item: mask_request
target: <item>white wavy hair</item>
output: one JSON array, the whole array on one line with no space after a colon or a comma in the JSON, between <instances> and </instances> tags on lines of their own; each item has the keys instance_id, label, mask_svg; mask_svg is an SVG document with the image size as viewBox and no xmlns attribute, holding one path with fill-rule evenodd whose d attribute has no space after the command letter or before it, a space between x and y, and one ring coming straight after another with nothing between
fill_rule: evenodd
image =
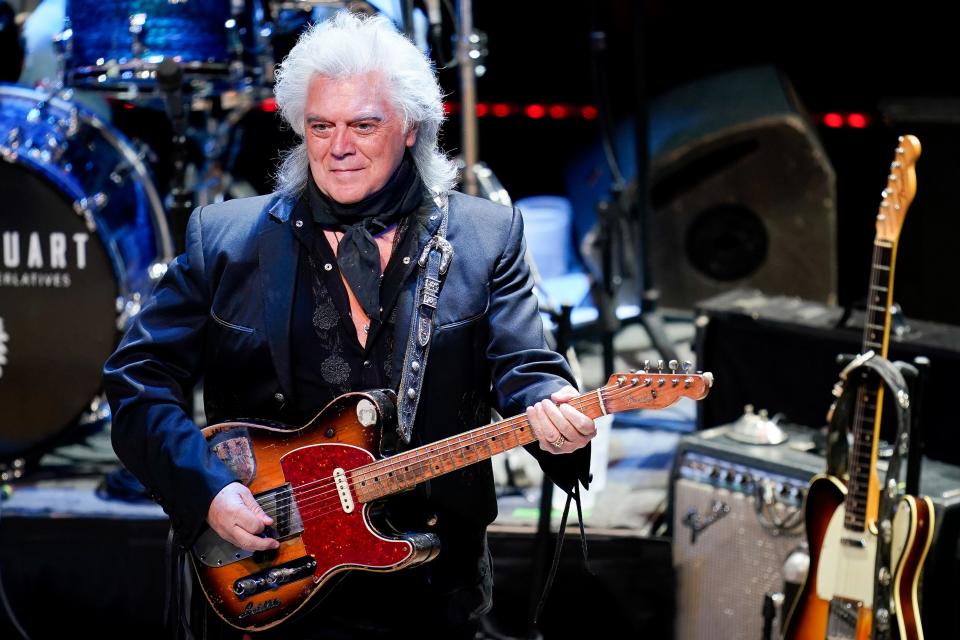
<instances>
[{"instance_id":1,"label":"white wavy hair","mask_svg":"<svg viewBox=\"0 0 960 640\"><path fill-rule=\"evenodd\" d=\"M403 131L408 132L413 125L417 127L416 141L410 152L423 182L430 191L444 192L452 188L457 181L457 167L438 147L438 133L444 118L442 94L431 62L383 16L363 17L341 10L331 19L314 25L302 34L277 71L275 89L276 104L281 115L301 140L299 144L284 154L276 176L277 190L286 197L298 197L306 187L310 172L304 135L304 116L309 83L315 75L339 79L374 72L381 74L387 86L389 98L403 118Z\"/></svg>"}]
</instances>

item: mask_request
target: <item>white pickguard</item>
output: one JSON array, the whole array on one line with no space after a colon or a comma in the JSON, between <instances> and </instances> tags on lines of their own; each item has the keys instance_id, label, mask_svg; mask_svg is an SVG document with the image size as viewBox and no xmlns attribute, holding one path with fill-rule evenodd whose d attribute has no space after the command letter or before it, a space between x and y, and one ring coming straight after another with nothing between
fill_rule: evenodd
<instances>
[{"instance_id":1,"label":"white pickguard","mask_svg":"<svg viewBox=\"0 0 960 640\"><path fill-rule=\"evenodd\" d=\"M836 597L860 602L862 607L873 609L874 579L877 537L869 531L856 532L845 529L843 525L845 512L844 506L840 505L833 514L823 541L818 569L816 590L819 598L829 601ZM855 544L845 544L844 541L851 541Z\"/></svg>"},{"instance_id":2,"label":"white pickguard","mask_svg":"<svg viewBox=\"0 0 960 640\"><path fill-rule=\"evenodd\" d=\"M877 536L869 531L855 532L845 529L843 523L845 512L844 506L840 505L833 514L823 541L818 569L817 592L818 597L828 601L835 597L844 598L862 603L862 607L873 609L874 578L877 543ZM891 573L898 565L905 547L910 541L912 526L909 506L905 501L901 501L894 516L891 550ZM863 541L864 546L843 544L842 540Z\"/></svg>"}]
</instances>

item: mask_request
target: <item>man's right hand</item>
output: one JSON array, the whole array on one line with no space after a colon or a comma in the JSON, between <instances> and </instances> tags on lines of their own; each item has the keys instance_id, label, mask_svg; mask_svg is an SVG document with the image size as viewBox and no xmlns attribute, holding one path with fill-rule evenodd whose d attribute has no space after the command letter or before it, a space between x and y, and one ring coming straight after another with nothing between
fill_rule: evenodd
<instances>
[{"instance_id":1,"label":"man's right hand","mask_svg":"<svg viewBox=\"0 0 960 640\"><path fill-rule=\"evenodd\" d=\"M256 501L248 487L238 482L234 482L225 486L212 501L208 511L207 520L208 524L221 538L242 549L249 551L258 551L279 548L279 542L271 538L266 538L255 535L263 532L265 527L274 522Z\"/></svg>"}]
</instances>

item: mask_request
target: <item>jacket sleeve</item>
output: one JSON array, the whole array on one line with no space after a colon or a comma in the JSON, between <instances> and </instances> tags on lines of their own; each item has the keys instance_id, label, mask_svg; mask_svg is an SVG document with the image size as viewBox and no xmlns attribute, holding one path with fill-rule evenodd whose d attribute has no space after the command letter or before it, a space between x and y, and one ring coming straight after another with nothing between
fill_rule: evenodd
<instances>
[{"instance_id":1,"label":"jacket sleeve","mask_svg":"<svg viewBox=\"0 0 960 640\"><path fill-rule=\"evenodd\" d=\"M188 222L185 253L174 260L115 351L104 365L104 383L112 413L112 442L120 460L145 486L150 494L168 513L181 545L191 545L204 526L209 505L219 491L235 479L227 467L211 453L202 434L190 417L186 400L201 372L210 303L210 286L205 274L202 241L201 209L196 209Z\"/></svg>"},{"instance_id":2,"label":"jacket sleeve","mask_svg":"<svg viewBox=\"0 0 960 640\"><path fill-rule=\"evenodd\" d=\"M509 416L520 414L529 406L549 396L568 384L577 386L564 357L547 348L537 300L533 292L530 271L524 257L523 221L519 211L514 207L506 246L495 267L491 280L489 317L490 339L487 348L487 357L492 367L495 400L502 415ZM563 490L570 494L578 480L587 488L589 480L590 445L570 454L557 455L543 451L535 443L525 447L539 462L542 469Z\"/></svg>"}]
</instances>

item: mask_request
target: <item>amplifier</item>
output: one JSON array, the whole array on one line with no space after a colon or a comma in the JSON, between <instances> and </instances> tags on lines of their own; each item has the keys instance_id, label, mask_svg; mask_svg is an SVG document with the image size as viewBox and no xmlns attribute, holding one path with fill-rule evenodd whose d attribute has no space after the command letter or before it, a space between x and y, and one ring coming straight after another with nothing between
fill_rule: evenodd
<instances>
[{"instance_id":1,"label":"amplifier","mask_svg":"<svg viewBox=\"0 0 960 640\"><path fill-rule=\"evenodd\" d=\"M784 567L791 573L805 573L807 559L801 507L810 478L826 469L824 458L816 453L812 429L786 427L789 439L778 446L745 445L728 437L729 427L724 426L684 436L679 443L672 473L670 509L677 588L676 637L680 640L705 640L721 637L732 640L757 640L763 637L765 595L774 592L794 593ZM935 536L923 572L920 597L922 621L927 638L951 637L955 630L952 597L960 587L960 566L957 543L960 538L960 468L924 458L921 476L921 491L933 499L936 512ZM785 614L790 604L785 603L781 611Z\"/></svg>"},{"instance_id":2,"label":"amplifier","mask_svg":"<svg viewBox=\"0 0 960 640\"><path fill-rule=\"evenodd\" d=\"M762 637L764 596L769 592L781 592L784 587L783 563L804 543L802 503L809 480L824 467L823 459L804 450L813 447L808 433L791 432L788 441L778 446L751 446L727 438L727 426L685 436L678 446L671 486L673 555L678 584L677 639L688 640L723 638L731 640L758 640Z\"/></svg>"}]
</instances>

